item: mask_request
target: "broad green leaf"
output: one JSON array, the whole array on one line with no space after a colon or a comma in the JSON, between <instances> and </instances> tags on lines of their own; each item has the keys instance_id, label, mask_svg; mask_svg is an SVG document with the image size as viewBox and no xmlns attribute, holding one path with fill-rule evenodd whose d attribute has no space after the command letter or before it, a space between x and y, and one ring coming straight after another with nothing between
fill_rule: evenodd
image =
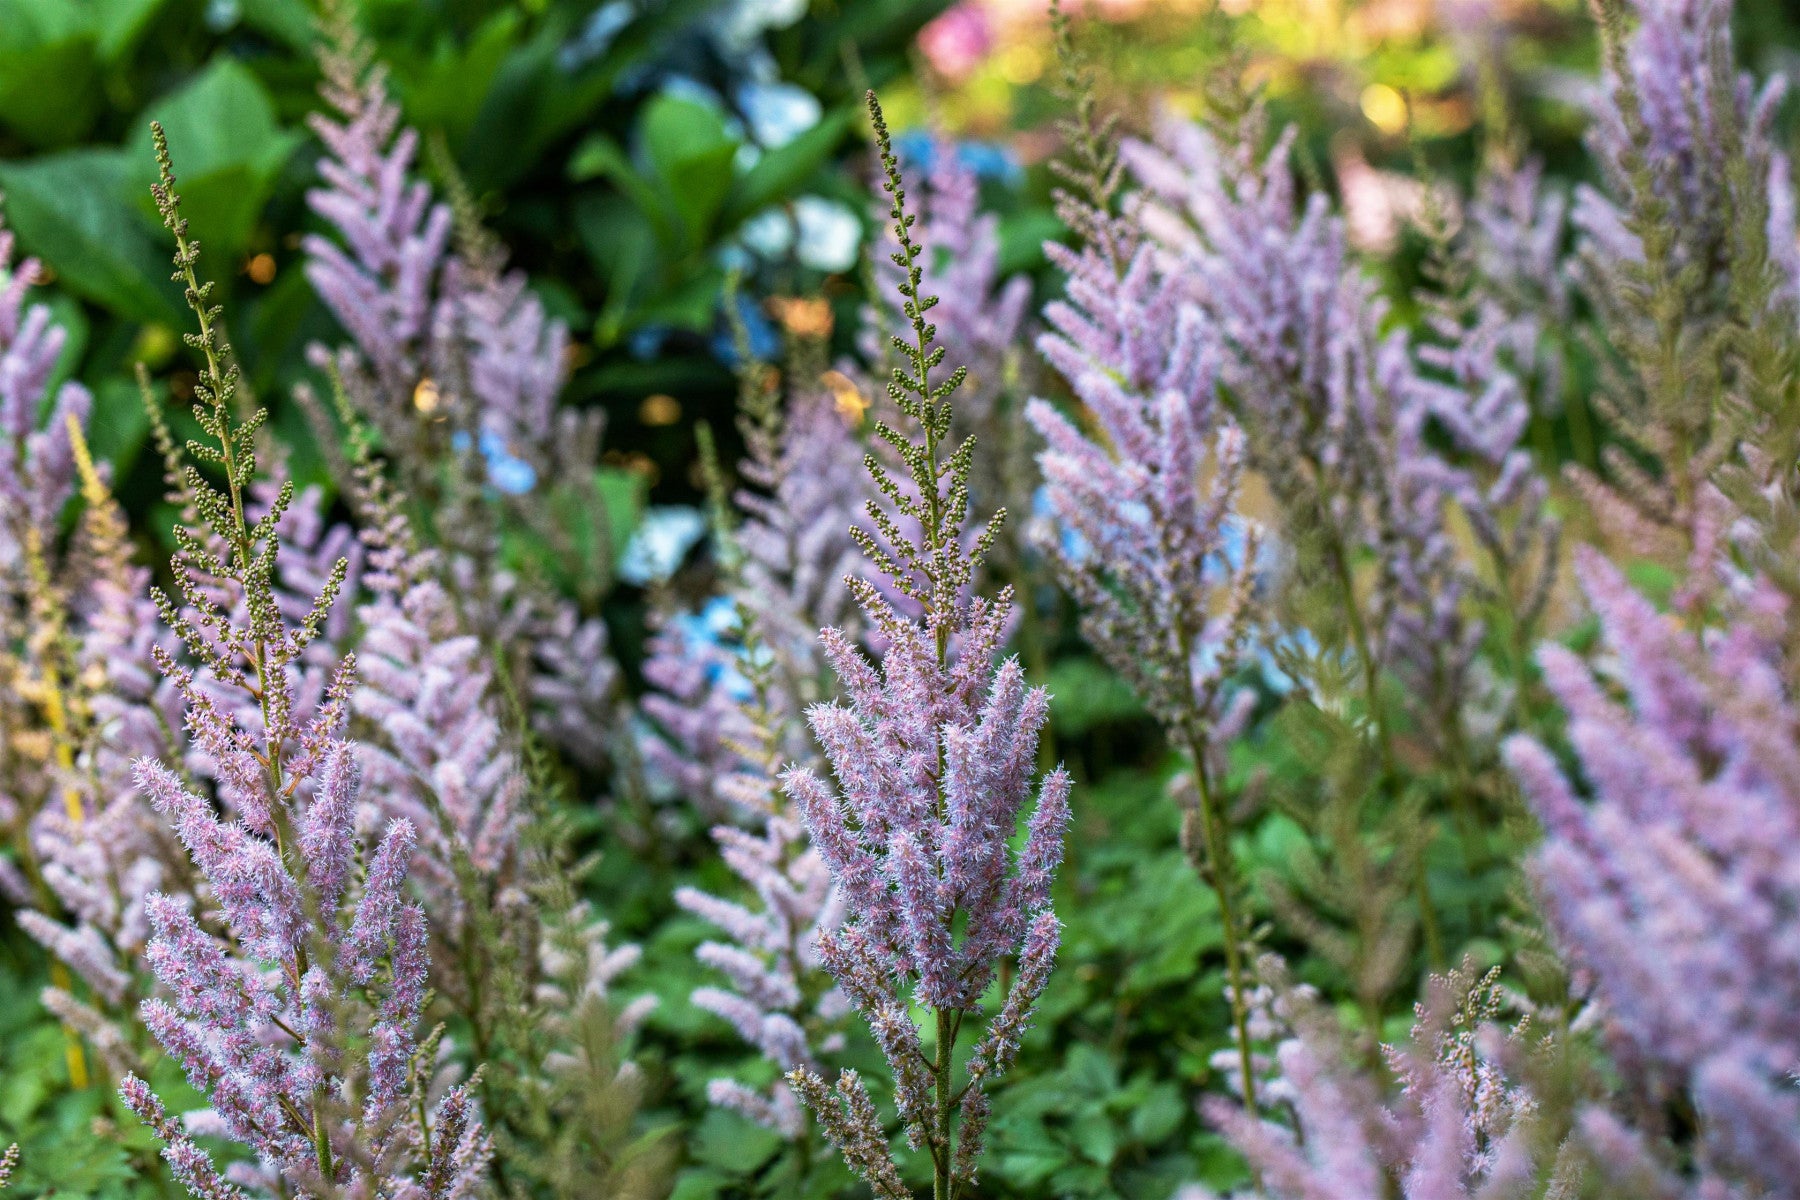
<instances>
[{"instance_id":1,"label":"broad green leaf","mask_svg":"<svg viewBox=\"0 0 1800 1200\"><path fill-rule=\"evenodd\" d=\"M416 129L441 131L456 145L467 135L481 113L498 74L521 34L521 13L510 7L491 14L466 40L444 35L420 52L408 54L402 48L393 58L396 86L408 120Z\"/></svg>"},{"instance_id":2,"label":"broad green leaf","mask_svg":"<svg viewBox=\"0 0 1800 1200\"><path fill-rule=\"evenodd\" d=\"M97 49L102 59L109 63L116 62L131 50L152 19L166 4L168 0L96 0L92 5L93 17L98 38Z\"/></svg>"},{"instance_id":3,"label":"broad green leaf","mask_svg":"<svg viewBox=\"0 0 1800 1200\"><path fill-rule=\"evenodd\" d=\"M644 152L666 191L666 199L680 214L688 235L688 250L703 245L732 185L732 164L740 143L727 132L722 114L713 107L685 97L663 94L650 101L641 117L638 132Z\"/></svg>"},{"instance_id":4,"label":"broad green leaf","mask_svg":"<svg viewBox=\"0 0 1800 1200\"><path fill-rule=\"evenodd\" d=\"M260 81L235 59L221 55L198 77L149 106L139 127L153 119L161 121L167 134L185 214L204 250L217 253L225 260L213 269L222 271L245 247L281 168L299 141L298 134L279 128L271 98ZM154 178L154 161L147 137L132 149L133 164L145 190Z\"/></svg>"},{"instance_id":5,"label":"broad green leaf","mask_svg":"<svg viewBox=\"0 0 1800 1200\"><path fill-rule=\"evenodd\" d=\"M240 0L243 24L285 42L294 49L310 56L318 38L317 12L304 0Z\"/></svg>"},{"instance_id":6,"label":"broad green leaf","mask_svg":"<svg viewBox=\"0 0 1800 1200\"><path fill-rule=\"evenodd\" d=\"M763 154L756 164L740 178L730 194L725 222L733 226L771 204L789 199L804 187L808 180L836 151L856 115L856 109L842 108L827 115L815 125L786 144Z\"/></svg>"},{"instance_id":7,"label":"broad green leaf","mask_svg":"<svg viewBox=\"0 0 1800 1200\"><path fill-rule=\"evenodd\" d=\"M90 9L71 0L0 0L0 122L35 147L56 147L78 140L90 129L100 109L103 95L96 56L97 34Z\"/></svg>"},{"instance_id":8,"label":"broad green leaf","mask_svg":"<svg viewBox=\"0 0 1800 1200\"><path fill-rule=\"evenodd\" d=\"M0 164L0 191L4 191L7 219L25 247L55 268L64 287L126 317L139 321L178 324L184 319L178 293L168 280L168 256L129 199L133 189L133 172L122 150L83 149L14 164Z\"/></svg>"}]
</instances>

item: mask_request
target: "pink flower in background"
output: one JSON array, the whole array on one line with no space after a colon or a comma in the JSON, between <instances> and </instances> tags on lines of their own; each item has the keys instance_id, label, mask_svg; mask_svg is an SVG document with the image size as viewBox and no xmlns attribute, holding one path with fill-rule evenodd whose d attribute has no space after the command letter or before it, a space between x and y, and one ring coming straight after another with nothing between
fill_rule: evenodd
<instances>
[{"instance_id":1,"label":"pink flower in background","mask_svg":"<svg viewBox=\"0 0 1800 1200\"><path fill-rule=\"evenodd\" d=\"M946 11L923 28L918 35L918 46L936 72L952 81L961 81L979 66L995 48L994 28L985 7L976 0L964 0Z\"/></svg>"}]
</instances>

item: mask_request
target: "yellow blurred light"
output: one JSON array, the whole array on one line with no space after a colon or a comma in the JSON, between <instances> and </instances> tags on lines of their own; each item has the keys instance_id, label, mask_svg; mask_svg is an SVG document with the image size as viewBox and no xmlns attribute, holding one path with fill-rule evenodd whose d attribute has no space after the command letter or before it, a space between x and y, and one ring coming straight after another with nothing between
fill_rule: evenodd
<instances>
[{"instance_id":1,"label":"yellow blurred light","mask_svg":"<svg viewBox=\"0 0 1800 1200\"><path fill-rule=\"evenodd\" d=\"M848 421L860 423L870 403L855 383L841 371L830 370L821 374L820 381L833 393L836 411Z\"/></svg>"},{"instance_id":2,"label":"yellow blurred light","mask_svg":"<svg viewBox=\"0 0 1800 1200\"><path fill-rule=\"evenodd\" d=\"M638 416L641 423L647 426L660 427L673 425L680 420L682 412L681 404L673 397L666 394L659 393L646 396L640 404Z\"/></svg>"},{"instance_id":3,"label":"yellow blurred light","mask_svg":"<svg viewBox=\"0 0 1800 1200\"><path fill-rule=\"evenodd\" d=\"M440 391L434 380L427 377L420 380L416 386L413 396L413 401L416 411L425 414L431 414L437 410L441 402Z\"/></svg>"},{"instance_id":4,"label":"yellow blurred light","mask_svg":"<svg viewBox=\"0 0 1800 1200\"><path fill-rule=\"evenodd\" d=\"M996 61L996 68L1003 79L1015 86L1029 85L1040 78L1045 66L1045 58L1042 48L1034 44L1021 42L1002 51Z\"/></svg>"},{"instance_id":5,"label":"yellow blurred light","mask_svg":"<svg viewBox=\"0 0 1800 1200\"><path fill-rule=\"evenodd\" d=\"M1385 134L1394 135L1404 130L1408 121L1408 107L1405 97L1396 89L1386 84L1372 83L1363 90L1360 99L1360 108L1366 118Z\"/></svg>"},{"instance_id":6,"label":"yellow blurred light","mask_svg":"<svg viewBox=\"0 0 1800 1200\"><path fill-rule=\"evenodd\" d=\"M791 335L807 339L823 339L831 336L834 318L830 303L822 297L773 297L766 304L781 325Z\"/></svg>"},{"instance_id":7,"label":"yellow blurred light","mask_svg":"<svg viewBox=\"0 0 1800 1200\"><path fill-rule=\"evenodd\" d=\"M265 252L253 256L246 265L245 272L253 282L259 285L267 285L274 280L278 268L273 255Z\"/></svg>"}]
</instances>

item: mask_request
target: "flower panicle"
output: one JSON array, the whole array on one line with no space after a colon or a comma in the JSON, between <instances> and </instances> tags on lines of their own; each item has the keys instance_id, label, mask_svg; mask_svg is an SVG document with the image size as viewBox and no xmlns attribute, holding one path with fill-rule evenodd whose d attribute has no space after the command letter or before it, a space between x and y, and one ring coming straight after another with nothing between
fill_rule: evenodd
<instances>
[{"instance_id":1,"label":"flower panicle","mask_svg":"<svg viewBox=\"0 0 1800 1200\"><path fill-rule=\"evenodd\" d=\"M889 396L919 431L911 437L882 422L876 431L904 464L913 494L873 461L869 470L888 504L868 506L876 531L858 538L874 565L920 608L907 617L875 586L859 579L854 590L885 649L873 665L840 629L821 635L845 700L813 706L807 717L837 786L805 766L788 769L781 781L843 898L844 921L817 938L821 960L870 1027L891 1072L907 1143L930 1153L938 1195L949 1197L972 1182L985 1122L983 1092L1010 1061L1054 956L1059 928L1050 904L1050 885L1061 860L1070 779L1060 769L1034 780L1039 735L1048 716L1048 695L1027 685L1016 659L995 665L1004 634L1006 594L993 601L972 593L975 571L995 526L968 548L963 538L972 447L966 440L945 458L959 371L935 385L929 373L944 360L926 315L934 305L920 290L919 245L879 104L871 94L870 109L892 209L904 307L914 338L900 343ZM847 1072L832 1090L816 1072L800 1067L787 1076L850 1166L884 1196L901 1187L887 1139L859 1077ZM992 1048L965 1063L966 1081L957 1086L955 1043L983 1014L982 999L1003 957L1017 953L1027 961L984 1026ZM930 1013L930 1043L913 1016L915 1004ZM917 537L900 535L901 520L917 522ZM1026 832L1017 851L1009 843L1022 821Z\"/></svg>"}]
</instances>

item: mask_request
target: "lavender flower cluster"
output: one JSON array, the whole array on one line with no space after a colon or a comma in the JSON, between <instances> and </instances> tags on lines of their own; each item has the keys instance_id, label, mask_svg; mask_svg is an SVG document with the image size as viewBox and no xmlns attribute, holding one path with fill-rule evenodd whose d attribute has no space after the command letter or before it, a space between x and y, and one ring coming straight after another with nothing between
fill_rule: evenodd
<instances>
[{"instance_id":1,"label":"lavender flower cluster","mask_svg":"<svg viewBox=\"0 0 1800 1200\"><path fill-rule=\"evenodd\" d=\"M569 503L597 499L598 420L562 403L571 345L444 164L445 200L415 170L419 144L345 13L334 13L306 276L349 340L313 348L300 402L325 440L349 520L317 488L297 493L240 369L182 209L162 128L154 194L192 321L194 440L178 446L148 371L141 380L177 521L169 592L154 587L87 439L89 393L60 379L65 338L0 227L0 823L13 837L0 888L47 957L71 1084L103 1078L157 1138L173 1177L195 1197L660 1195L670 1151L633 1124L653 1076L627 1057L654 998L614 1003L637 958L583 892L560 788L606 777L663 801L635 833L724 869L665 898L714 930L693 953L708 980L686 999L765 1062L704 1075L706 1099L777 1134L809 1187L819 1138L882 1200L976 1195L987 1144L1010 1136L999 1081L1045 1047L1027 1045L1062 949L1064 835L1079 796L1046 747L1052 699L1023 666L1062 610L1161 730L1180 846L1219 923L1192 975L1222 982L1224 1020L1191 1014L1211 1064L1190 1099L1243 1160L1236 1196L1432 1200L1782 1197L1800 1180L1800 755L1800 505L1800 245L1790 168L1773 134L1779 84L1757 85L1732 62L1727 0L1598 0L1605 82L1591 97L1601 184L1566 197L1510 145L1491 148L1470 196L1426 182L1415 218L1430 254L1419 293L1396 305L1260 98L1223 79L1203 121L1161 115L1144 137L1118 137L1061 11L1054 24L1070 117L1057 175L1056 295L1033 314L1029 279L1006 278L975 174L940 149L918 204L870 94L885 230L853 355L834 358L829 304L817 296L770 304L789 336L779 365L740 351L739 487L706 445L716 591L685 613L662 594L635 703L599 612L609 571L564 590L506 564L505 534L527 528L558 546ZM1558 478L1531 437L1576 402L1616 425L1597 465ZM1603 375L1589 397L1562 356L1582 301ZM207 1107L173 1116L152 1080L166 1058ZM1005 540L1008 505L1033 504L1029 536ZM597 810L603 823L631 821L632 793Z\"/></svg>"}]
</instances>

